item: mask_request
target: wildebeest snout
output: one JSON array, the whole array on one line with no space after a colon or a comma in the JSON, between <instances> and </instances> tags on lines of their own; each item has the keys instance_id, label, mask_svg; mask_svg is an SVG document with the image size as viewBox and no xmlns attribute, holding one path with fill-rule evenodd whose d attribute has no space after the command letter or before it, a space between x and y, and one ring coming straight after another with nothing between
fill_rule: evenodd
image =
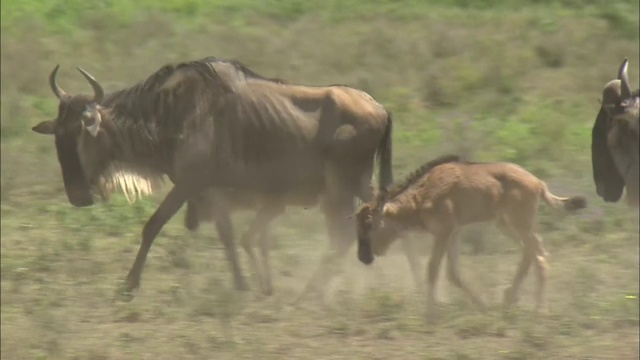
<instances>
[{"instance_id":1,"label":"wildebeest snout","mask_svg":"<svg viewBox=\"0 0 640 360\"><path fill-rule=\"evenodd\" d=\"M372 251L371 246L368 241L360 239L359 238L358 245L358 258L363 264L368 265L373 264L374 258Z\"/></svg>"}]
</instances>

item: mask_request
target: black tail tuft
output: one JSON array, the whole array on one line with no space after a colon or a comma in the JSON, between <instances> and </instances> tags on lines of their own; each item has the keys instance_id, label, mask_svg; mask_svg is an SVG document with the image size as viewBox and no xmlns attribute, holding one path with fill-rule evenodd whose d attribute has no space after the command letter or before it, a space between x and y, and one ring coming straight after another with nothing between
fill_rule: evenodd
<instances>
[{"instance_id":1,"label":"black tail tuft","mask_svg":"<svg viewBox=\"0 0 640 360\"><path fill-rule=\"evenodd\" d=\"M568 200L564 201L564 208L569 211L573 211L585 208L587 207L587 201L585 197L583 196L573 196L575 197L570 197Z\"/></svg>"}]
</instances>

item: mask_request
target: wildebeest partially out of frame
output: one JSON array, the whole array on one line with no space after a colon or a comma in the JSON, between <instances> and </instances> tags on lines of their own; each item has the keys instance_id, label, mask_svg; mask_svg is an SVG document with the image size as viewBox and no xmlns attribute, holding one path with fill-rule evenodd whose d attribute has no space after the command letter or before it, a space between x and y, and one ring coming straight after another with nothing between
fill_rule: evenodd
<instances>
[{"instance_id":1,"label":"wildebeest partially out of frame","mask_svg":"<svg viewBox=\"0 0 640 360\"><path fill-rule=\"evenodd\" d=\"M605 202L617 202L621 197L623 191L626 187L626 197L629 205L636 208L640 207L639 190L639 162L640 112L639 90L632 91L627 75L628 62L626 58L621 65L618 72L618 78L610 81L606 84L603 90L601 107L592 130L592 157L593 175L597 193Z\"/></svg>"}]
</instances>

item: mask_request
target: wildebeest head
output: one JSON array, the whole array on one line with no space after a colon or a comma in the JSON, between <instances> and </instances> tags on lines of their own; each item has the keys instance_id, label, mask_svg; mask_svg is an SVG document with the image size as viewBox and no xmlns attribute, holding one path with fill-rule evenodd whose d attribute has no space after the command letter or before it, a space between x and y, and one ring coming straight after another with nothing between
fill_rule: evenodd
<instances>
[{"instance_id":1,"label":"wildebeest head","mask_svg":"<svg viewBox=\"0 0 640 360\"><path fill-rule=\"evenodd\" d=\"M393 205L386 202L386 191L382 191L373 203L366 203L361 206L355 214L358 244L358 257L360 261L367 265L373 263L374 256L381 256L385 254L389 247L397 237L397 229L389 218L392 212L394 212Z\"/></svg>"},{"instance_id":2,"label":"wildebeest head","mask_svg":"<svg viewBox=\"0 0 640 360\"><path fill-rule=\"evenodd\" d=\"M54 135L58 159L61 167L66 194L71 204L78 207L88 206L93 204L92 188L97 180L97 175L108 165L109 139L101 128L102 117L100 104L104 97L104 92L101 86L94 77L82 69L78 68L82 75L88 80L94 91L93 97L81 95L72 96L68 94L57 85L56 77L59 66L55 66L49 78L49 84L54 94L60 100L57 117L53 120L43 121L31 129L39 134Z\"/></svg>"},{"instance_id":3,"label":"wildebeest head","mask_svg":"<svg viewBox=\"0 0 640 360\"><path fill-rule=\"evenodd\" d=\"M637 193L638 141L640 118L639 112L640 104L637 90L633 93L627 75L628 62L626 58L619 68L617 78L608 82L603 89L601 107L592 131L592 160L594 180L596 185L596 193L608 202L615 202L619 200L626 185L627 194L631 202L637 201Z\"/></svg>"},{"instance_id":4,"label":"wildebeest head","mask_svg":"<svg viewBox=\"0 0 640 360\"><path fill-rule=\"evenodd\" d=\"M603 95L602 104L603 108L611 118L613 122L623 121L631 124L639 118L639 100L638 93L633 93L628 78L627 70L628 68L628 61L626 58L621 65L618 72L618 79L612 80L606 84L603 90Z\"/></svg>"}]
</instances>

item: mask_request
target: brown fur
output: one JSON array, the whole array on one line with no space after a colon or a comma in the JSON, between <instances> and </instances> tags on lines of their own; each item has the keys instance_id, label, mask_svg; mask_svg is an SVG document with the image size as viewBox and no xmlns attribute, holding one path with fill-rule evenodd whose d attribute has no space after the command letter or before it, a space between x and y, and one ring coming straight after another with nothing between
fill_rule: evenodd
<instances>
[{"instance_id":1,"label":"brown fur","mask_svg":"<svg viewBox=\"0 0 640 360\"><path fill-rule=\"evenodd\" d=\"M429 296L429 308L432 313L435 302L435 287L442 258L446 253L448 257L448 279L462 290L479 306L483 306L482 302L461 279L458 268L458 243L457 234L461 226L481 222L494 221L504 233L523 245L523 257L511 287L505 293L505 304L510 305L516 301L518 290L532 262L535 264L538 276L538 285L536 298L537 306L542 308L544 301L544 289L547 269L546 252L541 239L534 231L537 208L540 200L555 208L561 208L571 211L586 207L586 200L582 197L561 198L550 193L545 183L519 166L511 163L476 163L462 162L455 156L445 156L428 163L399 186L394 186L386 193L379 194L374 202L365 204L357 211L358 257L363 263L370 264L376 256L382 256L399 235L410 230L427 232L435 236L430 262L427 269Z\"/></svg>"},{"instance_id":2,"label":"brown fur","mask_svg":"<svg viewBox=\"0 0 640 360\"><path fill-rule=\"evenodd\" d=\"M593 175L597 194L607 202L616 202L621 198L623 189L626 189L626 196L628 205L635 208L640 207L639 174L639 166L640 106L639 91L631 91L627 73L628 62L625 58L618 72L618 79L612 80L606 84L603 90L602 104L592 130L592 157Z\"/></svg>"}]
</instances>

